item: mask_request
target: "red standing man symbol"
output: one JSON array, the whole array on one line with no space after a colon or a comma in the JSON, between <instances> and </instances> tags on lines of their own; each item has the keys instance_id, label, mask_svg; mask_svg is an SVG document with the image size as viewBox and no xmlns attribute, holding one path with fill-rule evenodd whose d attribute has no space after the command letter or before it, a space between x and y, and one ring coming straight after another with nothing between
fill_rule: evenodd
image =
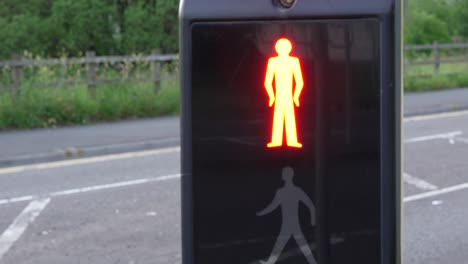
<instances>
[{"instance_id":1,"label":"red standing man symbol","mask_svg":"<svg viewBox=\"0 0 468 264\"><path fill-rule=\"evenodd\" d=\"M302 148L302 144L298 142L297 131L295 116L295 108L300 106L299 98L304 85L299 59L289 55L292 50L292 44L288 39L282 38L276 42L275 48L278 56L270 58L268 62L265 81L264 84L269 97L269 105L271 108L274 104L274 112L271 142L267 144L267 148L281 147L283 144L283 132L286 131L286 142L288 147ZM275 89L273 89L273 78L275 81ZM293 90L294 81L296 85Z\"/></svg>"}]
</instances>

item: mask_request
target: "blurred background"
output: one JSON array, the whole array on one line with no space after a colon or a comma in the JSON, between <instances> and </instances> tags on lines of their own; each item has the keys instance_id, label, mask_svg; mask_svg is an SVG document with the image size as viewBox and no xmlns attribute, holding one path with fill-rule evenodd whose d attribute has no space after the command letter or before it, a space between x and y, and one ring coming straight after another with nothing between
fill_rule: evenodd
<instances>
[{"instance_id":1,"label":"blurred background","mask_svg":"<svg viewBox=\"0 0 468 264\"><path fill-rule=\"evenodd\" d=\"M24 1L2 0L0 4L0 73L0 122L0 129L48 127L57 125L82 124L97 121L173 114L178 112L177 54L178 44L178 0L28 0Z\"/></svg>"},{"instance_id":2,"label":"blurred background","mask_svg":"<svg viewBox=\"0 0 468 264\"><path fill-rule=\"evenodd\" d=\"M78 1L64 0L3 0L0 4L0 113L0 129L30 128L45 127L140 117L151 117L178 113L178 99L179 89L177 81L178 23L177 15L179 2L175 0L82 0ZM405 0L405 28L404 32L405 54L404 86L406 92L422 91L464 87L468 85L468 0Z\"/></svg>"},{"instance_id":3,"label":"blurred background","mask_svg":"<svg viewBox=\"0 0 468 264\"><path fill-rule=\"evenodd\" d=\"M178 0L0 0L0 264L101 263L147 263L172 264L181 262L180 237L180 159L178 27ZM468 205L468 162L468 74L468 0L404 0L404 103L403 244L404 264L468 263Z\"/></svg>"}]
</instances>

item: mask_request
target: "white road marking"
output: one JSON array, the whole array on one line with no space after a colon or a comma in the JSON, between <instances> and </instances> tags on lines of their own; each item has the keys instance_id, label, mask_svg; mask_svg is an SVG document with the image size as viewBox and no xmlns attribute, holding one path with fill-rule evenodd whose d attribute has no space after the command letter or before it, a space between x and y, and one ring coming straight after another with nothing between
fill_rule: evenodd
<instances>
[{"instance_id":1,"label":"white road marking","mask_svg":"<svg viewBox=\"0 0 468 264\"><path fill-rule=\"evenodd\" d=\"M139 179L137 180L125 181L108 184L99 185L81 188L72 189L55 192L49 193L48 196L49 197L65 196L70 195L98 191L119 188L132 186L144 184L154 182L171 180L180 178L182 174L175 174L171 175L168 175L151 178ZM34 200L36 196L25 196L14 198L0 200L0 205L4 204L8 204L29 201Z\"/></svg>"},{"instance_id":2,"label":"white road marking","mask_svg":"<svg viewBox=\"0 0 468 264\"><path fill-rule=\"evenodd\" d=\"M4 255L11 247L21 236L27 228L45 208L50 201L50 198L45 198L43 199L35 200L30 203L13 222L3 233L0 237L0 261Z\"/></svg>"},{"instance_id":3,"label":"white road marking","mask_svg":"<svg viewBox=\"0 0 468 264\"><path fill-rule=\"evenodd\" d=\"M23 196L21 197L11 198L5 199L1 199L0 201L0 205L14 203L30 201L36 198L32 196Z\"/></svg>"},{"instance_id":4,"label":"white road marking","mask_svg":"<svg viewBox=\"0 0 468 264\"><path fill-rule=\"evenodd\" d=\"M408 202L416 201L433 197L458 191L468 189L468 182L466 183L465 183L449 187L436 190L422 193L406 197L403 200L405 203Z\"/></svg>"},{"instance_id":5,"label":"white road marking","mask_svg":"<svg viewBox=\"0 0 468 264\"><path fill-rule=\"evenodd\" d=\"M126 187L144 184L147 183L177 179L181 178L181 174L171 174L173 175L168 175L151 178L140 179L136 180L113 183L87 187L67 190L49 193L49 197L53 197L70 195L102 190ZM406 197L403 200L405 203L429 198L444 194L463 190L468 189L468 182L465 183L441 189L434 190ZM39 196L28 195L30 196L24 196L4 199L0 199L0 205L10 204L14 203L30 201L35 199ZM431 185L425 187L431 186ZM438 188L434 186L433 187Z\"/></svg>"},{"instance_id":6,"label":"white road marking","mask_svg":"<svg viewBox=\"0 0 468 264\"><path fill-rule=\"evenodd\" d=\"M132 158L149 156L169 153L178 152L180 151L180 147L173 147L169 148L165 148L161 149L144 151L124 153L93 157L77 159L61 161L28 165L6 168L0 168L0 175L5 174L17 173L26 171L35 170L40 170L78 165L85 164L101 162Z\"/></svg>"},{"instance_id":7,"label":"white road marking","mask_svg":"<svg viewBox=\"0 0 468 264\"><path fill-rule=\"evenodd\" d=\"M404 143L411 143L427 141L441 139L449 139L447 140L454 139L454 138L463 134L463 132L459 131L455 131L451 132L445 133L425 136L412 138L405 140L404 139Z\"/></svg>"},{"instance_id":8,"label":"white road marking","mask_svg":"<svg viewBox=\"0 0 468 264\"><path fill-rule=\"evenodd\" d=\"M109 184L100 185L82 188L76 189L65 190L65 191L54 192L49 195L52 197L59 196L63 196L81 193L111 189L139 185L152 182L164 181L181 178L181 174L175 174L171 175L161 176L159 177L142 179L129 181L120 182Z\"/></svg>"},{"instance_id":9,"label":"white road marking","mask_svg":"<svg viewBox=\"0 0 468 264\"><path fill-rule=\"evenodd\" d=\"M468 115L468 110L463 110L465 111L458 111L442 113L433 114L417 116L412 117L404 118L404 122L408 122L421 121L428 120L445 118L462 116L467 115Z\"/></svg>"},{"instance_id":10,"label":"white road marking","mask_svg":"<svg viewBox=\"0 0 468 264\"><path fill-rule=\"evenodd\" d=\"M430 191L439 189L438 188L438 187L424 180L413 176L407 173L403 173L403 178L404 182L411 185L423 190Z\"/></svg>"},{"instance_id":11,"label":"white road marking","mask_svg":"<svg viewBox=\"0 0 468 264\"><path fill-rule=\"evenodd\" d=\"M154 217L158 215L157 212L148 212L147 211L146 216L150 216Z\"/></svg>"}]
</instances>

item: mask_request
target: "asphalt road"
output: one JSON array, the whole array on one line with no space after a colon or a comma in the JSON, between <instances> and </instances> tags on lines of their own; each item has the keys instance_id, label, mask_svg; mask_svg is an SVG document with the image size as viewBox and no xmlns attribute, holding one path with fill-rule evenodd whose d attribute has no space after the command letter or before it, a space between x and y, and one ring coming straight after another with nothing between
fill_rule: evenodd
<instances>
[{"instance_id":1,"label":"asphalt road","mask_svg":"<svg viewBox=\"0 0 468 264\"><path fill-rule=\"evenodd\" d=\"M180 263L181 258L180 243L180 202L179 147L157 150L27 166L0 169L0 264L32 263L36 264L67 263L110 263L149 263L168 264ZM404 264L416 264L465 263L468 258L468 162L468 113L453 116L445 115L405 120L404 147L405 151L404 216Z\"/></svg>"}]
</instances>

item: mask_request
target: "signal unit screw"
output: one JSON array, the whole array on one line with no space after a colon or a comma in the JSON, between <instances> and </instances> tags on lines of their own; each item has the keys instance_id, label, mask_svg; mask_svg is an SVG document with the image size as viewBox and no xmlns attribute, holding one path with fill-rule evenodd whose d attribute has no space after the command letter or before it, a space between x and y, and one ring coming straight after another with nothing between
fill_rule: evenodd
<instances>
[{"instance_id":1,"label":"signal unit screw","mask_svg":"<svg viewBox=\"0 0 468 264\"><path fill-rule=\"evenodd\" d=\"M286 8L290 8L295 2L295 0L281 0L279 1L282 6Z\"/></svg>"}]
</instances>

